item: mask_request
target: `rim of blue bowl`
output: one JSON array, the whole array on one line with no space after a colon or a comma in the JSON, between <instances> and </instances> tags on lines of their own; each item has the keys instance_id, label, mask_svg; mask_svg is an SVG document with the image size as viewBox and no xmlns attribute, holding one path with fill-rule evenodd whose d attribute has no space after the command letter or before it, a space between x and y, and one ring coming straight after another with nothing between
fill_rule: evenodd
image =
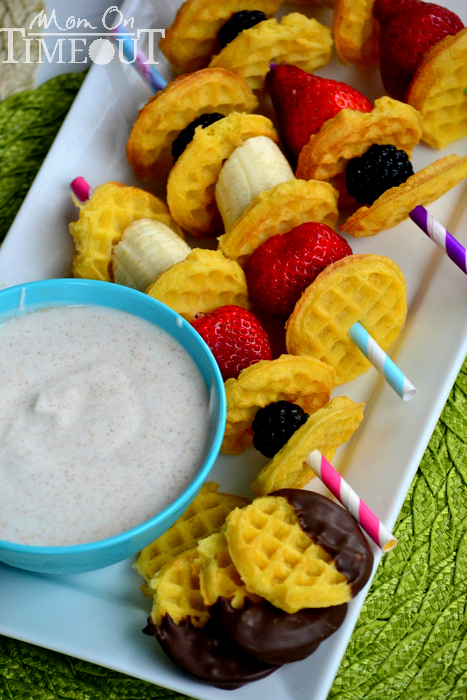
<instances>
[{"instance_id":1,"label":"rim of blue bowl","mask_svg":"<svg viewBox=\"0 0 467 700\"><path fill-rule=\"evenodd\" d=\"M120 306L103 303L104 299L124 299L130 304L141 304L167 315L179 330L188 333L207 358L213 381L209 390L215 390L218 400L218 416L213 438L205 460L195 478L177 499L150 519L131 529L110 537L82 544L59 546L47 546L27 545L0 539L0 545L3 549L20 553L53 556L85 553L89 551L97 551L121 544L141 535L152 529L159 523L174 516L186 502L188 506L203 484L218 456L223 438L226 420L226 401L223 378L212 352L196 330L181 316L169 307L146 294L125 286L103 281L73 278L57 278L26 283L0 290L0 319L17 316L17 311L9 315L7 311L21 310L26 295L30 292L39 296L46 288L57 294L51 301L38 301L30 305L26 303L24 310L29 311L56 306L78 305L78 297L66 301L58 291L62 288L73 289L79 295L84 289L93 290L102 296L92 301L79 301L83 305L109 306L122 310ZM14 297L19 295L19 305L6 309L2 309L2 304L5 297ZM136 315L151 321L147 316ZM136 313L125 308L130 313Z\"/></svg>"}]
</instances>

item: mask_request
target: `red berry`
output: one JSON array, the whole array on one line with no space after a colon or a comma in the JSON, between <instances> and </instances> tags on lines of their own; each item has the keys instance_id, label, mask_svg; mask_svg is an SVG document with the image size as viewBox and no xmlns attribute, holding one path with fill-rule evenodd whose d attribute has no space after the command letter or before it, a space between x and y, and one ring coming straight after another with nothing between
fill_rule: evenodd
<instances>
[{"instance_id":1,"label":"red berry","mask_svg":"<svg viewBox=\"0 0 467 700\"><path fill-rule=\"evenodd\" d=\"M311 136L319 131L323 123L345 108L368 112L372 110L372 103L361 93L345 83L320 77L288 64L282 64L271 68L266 77L266 86L274 107L284 145L291 159L295 162L304 145L308 143Z\"/></svg>"},{"instance_id":2,"label":"red berry","mask_svg":"<svg viewBox=\"0 0 467 700\"><path fill-rule=\"evenodd\" d=\"M379 20L381 27L379 45L381 78L385 89L392 98L403 101L414 75L426 52L446 36L457 34L464 26L459 17L450 10L439 5L418 0L398 0L390 3L386 0L376 0L373 10L375 17Z\"/></svg>"},{"instance_id":3,"label":"red berry","mask_svg":"<svg viewBox=\"0 0 467 700\"><path fill-rule=\"evenodd\" d=\"M191 321L192 325L198 332L209 347L217 362L224 380L237 377L243 369L261 360L272 360L272 353L269 338L266 332L256 317L249 311L239 306L233 305L225 305L207 314L199 314Z\"/></svg>"},{"instance_id":4,"label":"red berry","mask_svg":"<svg viewBox=\"0 0 467 700\"><path fill-rule=\"evenodd\" d=\"M288 317L303 292L323 269L333 262L346 256L352 254L352 250L344 238L327 226L319 223L305 223L284 234L277 234L266 241L257 248L250 257L246 266L246 274L250 298L272 315Z\"/></svg>"}]
</instances>

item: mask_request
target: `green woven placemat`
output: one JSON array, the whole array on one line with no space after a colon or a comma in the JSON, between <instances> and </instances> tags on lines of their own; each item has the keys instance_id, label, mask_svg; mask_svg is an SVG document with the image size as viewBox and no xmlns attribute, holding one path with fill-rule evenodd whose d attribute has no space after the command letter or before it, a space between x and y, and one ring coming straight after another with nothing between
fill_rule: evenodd
<instances>
[{"instance_id":1,"label":"green woven placemat","mask_svg":"<svg viewBox=\"0 0 467 700\"><path fill-rule=\"evenodd\" d=\"M395 534L400 540L398 547L383 558L329 696L329 700L466 700L467 694L467 359L457 379L416 474L395 528ZM57 700L151 700L155 698L186 698L179 694L73 658L0 636L0 700ZM82 81L82 75L66 75L52 80L37 90L13 96L0 104L0 241L4 237Z\"/></svg>"}]
</instances>

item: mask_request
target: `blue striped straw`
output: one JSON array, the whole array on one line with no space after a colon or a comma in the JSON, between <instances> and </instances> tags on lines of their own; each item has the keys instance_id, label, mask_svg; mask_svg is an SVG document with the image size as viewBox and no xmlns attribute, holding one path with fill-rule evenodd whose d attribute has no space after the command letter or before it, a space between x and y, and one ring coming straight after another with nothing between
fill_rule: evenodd
<instances>
[{"instance_id":1,"label":"blue striped straw","mask_svg":"<svg viewBox=\"0 0 467 700\"><path fill-rule=\"evenodd\" d=\"M111 30L119 40L123 40L121 45L125 57L149 85L154 93L159 92L168 84L153 65L148 63L145 54L139 48L136 41L124 30L119 27L116 27Z\"/></svg>"},{"instance_id":2,"label":"blue striped straw","mask_svg":"<svg viewBox=\"0 0 467 700\"><path fill-rule=\"evenodd\" d=\"M417 392L415 388L398 367L394 363L358 321L351 326L349 330L350 337L359 349L377 370L383 375L390 386L404 401L408 401L414 398Z\"/></svg>"}]
</instances>

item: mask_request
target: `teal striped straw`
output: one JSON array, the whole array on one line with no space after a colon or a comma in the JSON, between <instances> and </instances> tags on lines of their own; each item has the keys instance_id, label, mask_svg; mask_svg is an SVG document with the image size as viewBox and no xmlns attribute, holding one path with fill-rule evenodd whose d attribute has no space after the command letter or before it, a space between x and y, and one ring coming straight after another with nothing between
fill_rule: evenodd
<instances>
[{"instance_id":1,"label":"teal striped straw","mask_svg":"<svg viewBox=\"0 0 467 700\"><path fill-rule=\"evenodd\" d=\"M415 388L380 346L376 342L359 322L355 322L349 330L349 335L352 340L359 349L371 363L384 377L393 390L406 402L414 398L417 392Z\"/></svg>"},{"instance_id":2,"label":"teal striped straw","mask_svg":"<svg viewBox=\"0 0 467 700\"><path fill-rule=\"evenodd\" d=\"M159 92L167 85L167 81L162 77L153 64L149 64L147 58L138 46L137 42L124 30L119 27L116 27L111 30L121 42L123 54L126 58L149 85L154 93Z\"/></svg>"}]
</instances>

